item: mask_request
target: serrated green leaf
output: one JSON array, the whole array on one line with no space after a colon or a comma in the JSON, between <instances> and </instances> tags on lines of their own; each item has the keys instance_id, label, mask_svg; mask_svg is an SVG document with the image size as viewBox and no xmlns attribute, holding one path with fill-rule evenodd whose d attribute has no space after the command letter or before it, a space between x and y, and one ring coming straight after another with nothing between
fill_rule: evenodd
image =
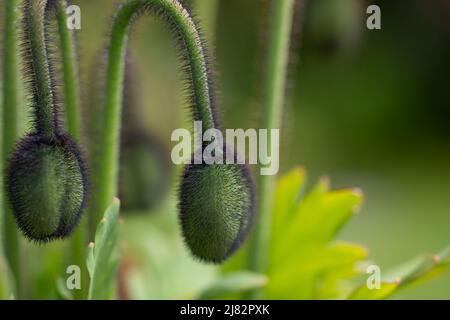
<instances>
[{"instance_id":1,"label":"serrated green leaf","mask_svg":"<svg viewBox=\"0 0 450 320\"><path fill-rule=\"evenodd\" d=\"M387 299L399 291L416 284L422 283L438 276L450 268L450 247L449 247L437 255L424 255L410 261L390 271L384 276L382 278L381 289L368 289L366 284L359 286L349 297L349 299Z\"/></svg>"},{"instance_id":2,"label":"serrated green leaf","mask_svg":"<svg viewBox=\"0 0 450 320\"><path fill-rule=\"evenodd\" d=\"M105 213L103 218L99 224L96 231L95 240L92 250L88 250L87 262L89 273L92 274L90 284L88 298L97 300L110 298L114 277L118 267L117 250L118 228L118 219L120 206L120 202L118 199L114 199L112 204L108 208Z\"/></svg>"},{"instance_id":3,"label":"serrated green leaf","mask_svg":"<svg viewBox=\"0 0 450 320\"><path fill-rule=\"evenodd\" d=\"M283 298L295 297L299 299L310 299L315 298L318 294L320 280L328 274L335 274L340 271L342 275L348 275L347 279L357 274L355 264L365 259L368 255L366 248L358 245L347 243L340 242L327 246L320 246L300 247L289 257L272 266L270 270L270 282L267 288L267 293L269 298Z\"/></svg>"},{"instance_id":4,"label":"serrated green leaf","mask_svg":"<svg viewBox=\"0 0 450 320\"><path fill-rule=\"evenodd\" d=\"M362 192L350 189L334 191L329 191L329 179L323 178L305 195L301 197L302 190L306 175L301 169L296 169L280 178L277 186L273 212L274 218L273 236L271 242L271 261L269 271L270 282L265 290L268 298L303 299L311 299L326 294L328 298L334 298L342 295L336 289L342 280L351 278L360 273L355 265L367 258L367 249L361 246L342 242L330 243L335 237L344 224L352 217L362 201ZM324 283L331 287L323 288Z\"/></svg>"},{"instance_id":5,"label":"serrated green leaf","mask_svg":"<svg viewBox=\"0 0 450 320\"><path fill-rule=\"evenodd\" d=\"M362 202L362 193L358 190L341 190L329 192L322 192L326 190L319 185L316 189L322 189L320 193L313 191L298 208L297 217L292 223L291 229L293 234L295 234L299 241L306 240L309 242L326 243L334 239L341 227L346 224L357 210Z\"/></svg>"},{"instance_id":6,"label":"serrated green leaf","mask_svg":"<svg viewBox=\"0 0 450 320\"><path fill-rule=\"evenodd\" d=\"M385 278L389 281L394 281L392 280L400 281L400 288L419 283L433 278L446 271L450 266L450 255L449 257L450 247L444 250L440 253L436 255L424 255L402 265L388 272Z\"/></svg>"},{"instance_id":7,"label":"serrated green leaf","mask_svg":"<svg viewBox=\"0 0 450 320\"><path fill-rule=\"evenodd\" d=\"M266 276L261 274L245 271L240 271L242 272L237 272L223 275L215 282L207 288L199 295L199 299L216 299L227 295L239 293L249 291L254 289L258 289L266 285L268 280Z\"/></svg>"},{"instance_id":8,"label":"serrated green leaf","mask_svg":"<svg viewBox=\"0 0 450 320\"><path fill-rule=\"evenodd\" d=\"M295 209L298 204L303 187L306 180L306 173L303 168L297 167L290 172L279 179L275 193L274 207L273 212L273 231L274 235L278 233L286 221L295 211Z\"/></svg>"},{"instance_id":9,"label":"serrated green leaf","mask_svg":"<svg viewBox=\"0 0 450 320\"><path fill-rule=\"evenodd\" d=\"M347 280L358 276L362 274L365 269L362 266L366 264L362 261L358 261L358 262L354 264L344 268L338 268L334 270L330 270L327 272L322 274L317 280L315 295L315 299L323 300L330 299L337 299L341 300L347 298L354 289L354 284Z\"/></svg>"},{"instance_id":10,"label":"serrated green leaf","mask_svg":"<svg viewBox=\"0 0 450 320\"><path fill-rule=\"evenodd\" d=\"M310 193L307 194L299 203L291 219L284 224L283 230L275 241L275 255L274 259L277 260L288 253L293 243L299 245L304 244L313 245L323 245L332 240L358 209L362 202L363 198L362 193L358 190L348 190L328 191L328 184L327 180L321 180Z\"/></svg>"}]
</instances>

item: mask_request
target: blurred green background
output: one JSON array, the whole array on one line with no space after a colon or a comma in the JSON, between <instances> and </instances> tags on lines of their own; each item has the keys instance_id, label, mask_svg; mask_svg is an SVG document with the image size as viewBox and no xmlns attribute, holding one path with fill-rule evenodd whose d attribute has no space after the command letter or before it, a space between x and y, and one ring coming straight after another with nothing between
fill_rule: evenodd
<instances>
[{"instance_id":1,"label":"blurred green background","mask_svg":"<svg viewBox=\"0 0 450 320\"><path fill-rule=\"evenodd\" d=\"M358 187L364 191L366 200L361 212L346 228L340 238L368 245L372 258L383 268L393 266L422 252L437 252L450 242L450 106L450 1L406 0L398 1L328 0L309 0L297 18L293 42L287 105L285 109L281 146L281 172L299 164L308 170L311 184L321 175L330 175L333 188ZM259 116L259 89L263 73L261 69L267 22L268 0L219 0L216 18L210 0L191 0L192 5L200 21L206 25L206 37L214 43L210 48L215 52L222 117L226 128L257 128ZM168 31L158 22L145 18L138 21L130 39L134 58L138 63L138 89L141 93L141 119L145 119L145 126L170 147L170 133L181 125L188 126L186 109L183 105L182 85L179 79L175 48ZM82 29L78 31L85 88L92 82L88 75L99 66L93 61L104 46L116 0L78 0L73 2L82 8ZM450 273L402 294L396 298L421 298L450 299ZM379 4L382 11L382 30L369 31L366 27L366 7L373 3Z\"/></svg>"}]
</instances>

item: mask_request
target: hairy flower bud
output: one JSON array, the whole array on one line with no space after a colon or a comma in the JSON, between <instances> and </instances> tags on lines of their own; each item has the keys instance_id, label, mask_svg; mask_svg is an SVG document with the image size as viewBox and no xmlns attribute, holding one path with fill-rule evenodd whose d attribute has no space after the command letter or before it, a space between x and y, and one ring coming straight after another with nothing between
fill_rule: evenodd
<instances>
[{"instance_id":1,"label":"hairy flower bud","mask_svg":"<svg viewBox=\"0 0 450 320\"><path fill-rule=\"evenodd\" d=\"M179 206L182 229L185 241L193 254L201 260L216 263L221 262L231 255L240 245L248 233L253 214L254 204L254 196L253 183L247 168L243 165L227 164L194 164L186 167L181 185Z\"/></svg>"},{"instance_id":2,"label":"hairy flower bud","mask_svg":"<svg viewBox=\"0 0 450 320\"><path fill-rule=\"evenodd\" d=\"M87 178L85 166L77 146L69 136L64 134L51 138L41 135L36 134L27 136L19 142L10 160L7 172L7 193L15 218L20 229L27 238L40 242L45 242L57 238L63 238L69 235L79 221L82 210L86 201L87 191Z\"/></svg>"}]
</instances>

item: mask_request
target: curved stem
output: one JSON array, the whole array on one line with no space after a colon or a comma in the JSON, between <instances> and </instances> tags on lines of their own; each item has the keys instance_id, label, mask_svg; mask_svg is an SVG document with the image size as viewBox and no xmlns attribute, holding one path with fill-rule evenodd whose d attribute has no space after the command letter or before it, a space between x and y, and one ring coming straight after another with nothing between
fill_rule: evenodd
<instances>
[{"instance_id":1,"label":"curved stem","mask_svg":"<svg viewBox=\"0 0 450 320\"><path fill-rule=\"evenodd\" d=\"M51 68L48 55L46 27L48 22L46 20L47 14L49 14L48 9L53 8L50 1L40 1L26 0L24 4L24 35L26 47L24 51L24 58L28 71L28 75L30 79L30 87L33 93L32 97L33 107L35 114L34 120L36 132L53 138L57 125L55 122L56 116L54 93L54 87L52 80Z\"/></svg>"},{"instance_id":2,"label":"curved stem","mask_svg":"<svg viewBox=\"0 0 450 320\"><path fill-rule=\"evenodd\" d=\"M263 111L262 128L267 129L279 129L281 126L282 110L284 101L290 37L294 8L294 0L272 0L272 10L273 14L268 43L268 54L266 64L266 73L264 82ZM268 256L271 227L272 199L274 188L275 176L260 175L259 182L258 212L253 236L251 240L249 254L249 269L263 273L267 271L268 265ZM257 291L253 293L252 297L256 298L260 297L261 292Z\"/></svg>"},{"instance_id":3,"label":"curved stem","mask_svg":"<svg viewBox=\"0 0 450 320\"><path fill-rule=\"evenodd\" d=\"M48 31L49 20L53 13L58 26L58 31L63 63L64 96L68 122L68 131L75 139L79 138L79 122L77 112L79 101L76 66L76 56L73 35L66 26L67 16L65 10L66 0L55 0L39 1L25 0L24 7L24 16L23 20L25 48L23 52L26 66L28 70L27 74L32 92L32 104L35 114L35 128L37 133L49 136L54 136L59 126L58 112L56 108L54 72L47 43L49 40Z\"/></svg>"},{"instance_id":4,"label":"curved stem","mask_svg":"<svg viewBox=\"0 0 450 320\"><path fill-rule=\"evenodd\" d=\"M5 0L5 18L4 41L3 64L3 128L2 137L3 141L2 146L2 171L7 158L14 146L17 135L18 89L17 64L17 41L18 37L17 33L18 11L18 0ZM16 294L19 299L22 295L21 289L22 287L22 282L20 258L20 248L18 234L14 219L9 207L6 203L2 203L3 207L3 226L4 233L3 240L5 248L5 253L16 282Z\"/></svg>"},{"instance_id":5,"label":"curved stem","mask_svg":"<svg viewBox=\"0 0 450 320\"><path fill-rule=\"evenodd\" d=\"M80 99L78 71L78 57L76 51L76 44L74 32L70 31L66 24L67 22L68 16L66 12L67 2L64 0L60 0L55 3L55 10L58 27L59 43L60 43L62 59L64 90L64 101L67 123L67 131L74 139L79 140L80 138L80 121L79 117L80 103Z\"/></svg>"},{"instance_id":6,"label":"curved stem","mask_svg":"<svg viewBox=\"0 0 450 320\"><path fill-rule=\"evenodd\" d=\"M186 62L187 78L191 95L192 113L195 120L203 121L203 129L213 128L217 126L217 121L213 113L214 103L213 90L207 62L207 57L200 34L199 30L190 14L178 0L130 0L120 7L115 17L110 40L107 72L106 95L104 113L104 126L101 132L98 154L99 164L98 177L93 179L94 188L97 192L96 198L92 199L90 212L96 222L116 194L117 188L118 155L124 71L125 63L125 57L129 28L134 18L141 14L149 14L161 17L177 36L182 52L182 57Z\"/></svg>"}]
</instances>

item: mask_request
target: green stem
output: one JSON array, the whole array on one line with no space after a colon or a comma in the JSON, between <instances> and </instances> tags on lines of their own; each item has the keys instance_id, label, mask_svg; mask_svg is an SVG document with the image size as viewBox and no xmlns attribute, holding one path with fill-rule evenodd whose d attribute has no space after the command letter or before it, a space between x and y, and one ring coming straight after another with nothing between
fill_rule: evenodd
<instances>
[{"instance_id":1,"label":"green stem","mask_svg":"<svg viewBox=\"0 0 450 320\"><path fill-rule=\"evenodd\" d=\"M216 127L216 120L212 111L213 99L206 55L198 28L187 10L176 0L130 0L120 7L114 19L110 42L107 69L106 97L103 117L104 121L99 140L98 160L99 166L96 170L98 177L93 179L93 188L97 194L95 198L91 200L90 216L92 217L91 224L91 232L116 194L117 190L118 157L121 111L122 106L125 59L129 28L135 17L142 13L146 13L162 17L179 39L183 51L183 55L189 67L188 81L192 95L193 112L195 120L201 120L205 129Z\"/></svg>"},{"instance_id":2,"label":"green stem","mask_svg":"<svg viewBox=\"0 0 450 320\"><path fill-rule=\"evenodd\" d=\"M18 37L17 33L18 13L19 0L5 0L5 7L4 47L3 60L3 88L4 92L3 101L3 151L3 157L2 165L4 165L8 156L13 149L17 136L18 91L17 60L18 48L17 43ZM16 297L20 298L22 295L22 276L20 258L20 247L18 234L14 219L8 205L4 201L3 205L4 221L4 243L5 255L7 259L15 280L15 285Z\"/></svg>"},{"instance_id":3,"label":"green stem","mask_svg":"<svg viewBox=\"0 0 450 320\"><path fill-rule=\"evenodd\" d=\"M294 8L294 0L272 0L272 12L273 14L268 41L268 54L266 62L266 73L264 81L263 111L262 128L267 129L279 129L281 126L282 114L282 110L284 102L286 78L289 53L289 44ZM249 254L249 268L254 271L263 273L267 271L268 265L268 260L269 244L271 233L271 219L273 194L274 188L275 176L268 176L260 175L259 180L258 215L257 215L254 233L251 240ZM261 291L256 291L252 293L252 298L259 298L261 295Z\"/></svg>"},{"instance_id":4,"label":"green stem","mask_svg":"<svg viewBox=\"0 0 450 320\"><path fill-rule=\"evenodd\" d=\"M31 71L30 80L33 96L32 100L33 104L35 127L37 133L52 137L56 134L56 119L54 95L52 83L52 75L50 69L50 63L47 52L46 42L47 37L45 25L48 13L46 9L49 9L47 0L43 2L39 1L26 0L24 8L24 36L26 40L27 46L24 57L28 68Z\"/></svg>"},{"instance_id":5,"label":"green stem","mask_svg":"<svg viewBox=\"0 0 450 320\"><path fill-rule=\"evenodd\" d=\"M80 142L81 133L80 126L79 111L81 110L80 99L78 71L78 58L76 52L76 45L74 36L74 32L70 31L66 25L68 17L66 12L67 2L63 0L56 2L56 17L58 28L59 41L61 50L63 72L64 92L64 102L67 124L67 131L76 141ZM87 238L85 228L86 223L83 218L75 231L72 238L72 248L71 263L80 267L84 272L82 276L82 283L81 290L74 290L74 299L84 299L87 295L87 279L87 272L85 272L85 253L87 245Z\"/></svg>"},{"instance_id":6,"label":"green stem","mask_svg":"<svg viewBox=\"0 0 450 320\"><path fill-rule=\"evenodd\" d=\"M80 121L79 117L80 103L79 82L78 73L78 57L76 53L76 45L74 35L74 33L67 28L66 24L68 17L66 11L67 3L63 0L57 2L56 13L56 17L58 25L58 32L61 51L63 71L64 93L65 108L67 123L67 131L77 142L80 138Z\"/></svg>"},{"instance_id":7,"label":"green stem","mask_svg":"<svg viewBox=\"0 0 450 320\"><path fill-rule=\"evenodd\" d=\"M85 226L86 224L83 218L80 222L80 224L75 231L73 236L71 245L72 247L72 252L71 259L72 263L80 267L80 270L82 270L81 281L81 290L74 290L74 299L79 300L87 298L88 286L88 276L87 271L85 265L86 253L86 249L87 245L85 244L87 239L86 237Z\"/></svg>"}]
</instances>

